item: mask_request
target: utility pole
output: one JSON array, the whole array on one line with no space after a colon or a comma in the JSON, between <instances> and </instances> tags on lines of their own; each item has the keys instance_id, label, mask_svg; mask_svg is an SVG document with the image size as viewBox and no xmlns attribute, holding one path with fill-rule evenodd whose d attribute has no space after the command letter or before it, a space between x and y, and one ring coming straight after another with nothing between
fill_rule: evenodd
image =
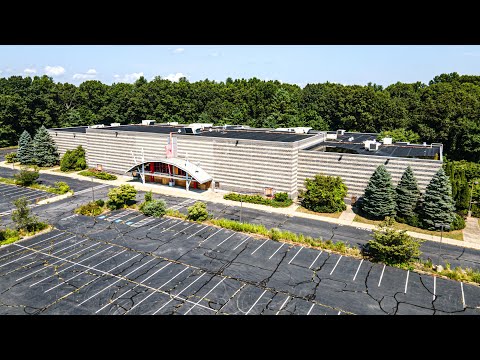
<instances>
[{"instance_id":1,"label":"utility pole","mask_svg":"<svg viewBox=\"0 0 480 360\"><path fill-rule=\"evenodd\" d=\"M91 176L92 188L92 202L96 201L94 199L94 187L93 176Z\"/></svg>"},{"instance_id":2,"label":"utility pole","mask_svg":"<svg viewBox=\"0 0 480 360\"><path fill-rule=\"evenodd\" d=\"M242 222L242 213L243 205L243 201L244 200L240 199L241 204L240 215L240 222Z\"/></svg>"}]
</instances>

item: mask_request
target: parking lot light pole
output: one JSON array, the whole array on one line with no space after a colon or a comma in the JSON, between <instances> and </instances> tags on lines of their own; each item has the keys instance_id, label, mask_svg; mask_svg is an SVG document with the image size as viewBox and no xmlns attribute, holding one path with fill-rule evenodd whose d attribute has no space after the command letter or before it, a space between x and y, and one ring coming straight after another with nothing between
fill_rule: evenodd
<instances>
[{"instance_id":1,"label":"parking lot light pole","mask_svg":"<svg viewBox=\"0 0 480 360\"><path fill-rule=\"evenodd\" d=\"M92 186L92 202L96 201L94 199L94 187L93 176L91 176Z\"/></svg>"},{"instance_id":2,"label":"parking lot light pole","mask_svg":"<svg viewBox=\"0 0 480 360\"><path fill-rule=\"evenodd\" d=\"M443 238L443 233L444 229L448 230L450 229L450 225L448 225L441 223L435 223L435 227L437 228L441 228L441 235L439 245L438 263L437 265L440 265L441 251L441 246Z\"/></svg>"},{"instance_id":3,"label":"parking lot light pole","mask_svg":"<svg viewBox=\"0 0 480 360\"><path fill-rule=\"evenodd\" d=\"M243 205L243 201L244 200L240 199L241 204L240 215L240 222L242 222L242 213Z\"/></svg>"}]
</instances>

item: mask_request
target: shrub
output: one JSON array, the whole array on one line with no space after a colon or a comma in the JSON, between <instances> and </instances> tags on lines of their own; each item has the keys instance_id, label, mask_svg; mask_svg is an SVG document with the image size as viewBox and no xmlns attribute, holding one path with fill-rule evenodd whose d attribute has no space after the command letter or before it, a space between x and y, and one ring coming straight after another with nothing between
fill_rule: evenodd
<instances>
[{"instance_id":1,"label":"shrub","mask_svg":"<svg viewBox=\"0 0 480 360\"><path fill-rule=\"evenodd\" d=\"M35 171L25 170L27 169L23 169L18 172L18 173L14 174L14 176L16 184L23 186L27 186L31 185L35 183L39 176L39 172L34 170Z\"/></svg>"},{"instance_id":2,"label":"shrub","mask_svg":"<svg viewBox=\"0 0 480 360\"><path fill-rule=\"evenodd\" d=\"M105 205L105 201L102 199L98 199L94 202L100 207L103 207Z\"/></svg>"},{"instance_id":3,"label":"shrub","mask_svg":"<svg viewBox=\"0 0 480 360\"><path fill-rule=\"evenodd\" d=\"M367 244L367 251L368 255L372 260L384 263L388 265L402 265L409 264L418 259L421 253L419 249L421 244L423 241L414 239L405 232L407 231L398 231L393 228L394 222L393 218L387 217L383 222L378 225L377 230L374 230L373 235L374 240L370 240Z\"/></svg>"},{"instance_id":4,"label":"shrub","mask_svg":"<svg viewBox=\"0 0 480 360\"><path fill-rule=\"evenodd\" d=\"M311 211L327 213L333 213L343 211L347 208L343 198L347 196L347 188L340 177L326 176L319 174L312 179L305 179L305 190L300 192L299 196L301 199L302 206Z\"/></svg>"},{"instance_id":5,"label":"shrub","mask_svg":"<svg viewBox=\"0 0 480 360\"><path fill-rule=\"evenodd\" d=\"M289 198L287 193L285 192L277 192L279 193L275 193L274 198L275 201L280 202L286 202Z\"/></svg>"},{"instance_id":6,"label":"shrub","mask_svg":"<svg viewBox=\"0 0 480 360\"><path fill-rule=\"evenodd\" d=\"M4 230L0 230L0 245L5 245L19 240L20 236L18 231L14 229L7 228Z\"/></svg>"},{"instance_id":7,"label":"shrub","mask_svg":"<svg viewBox=\"0 0 480 360\"><path fill-rule=\"evenodd\" d=\"M57 148L57 146L48 132L46 128L42 125L37 131L33 139L33 144L35 161L36 165L50 167L58 164L59 160L59 154Z\"/></svg>"},{"instance_id":8,"label":"shrub","mask_svg":"<svg viewBox=\"0 0 480 360\"><path fill-rule=\"evenodd\" d=\"M264 197L260 195L249 195L234 193L225 194L223 199L236 201L240 201L257 204L266 205L274 207L286 207L292 205L293 201L287 197L285 201L280 201L273 199L269 199ZM281 199L285 195L279 195ZM287 194L285 193L278 193L281 194Z\"/></svg>"},{"instance_id":9,"label":"shrub","mask_svg":"<svg viewBox=\"0 0 480 360\"><path fill-rule=\"evenodd\" d=\"M149 202L153 200L153 195L151 189L150 191L146 192L144 196L144 200L145 202Z\"/></svg>"},{"instance_id":10,"label":"shrub","mask_svg":"<svg viewBox=\"0 0 480 360\"><path fill-rule=\"evenodd\" d=\"M144 202L142 205L141 210L146 216L161 217L165 215L166 211L165 209L166 205L164 201L159 199L156 200L152 200L147 202Z\"/></svg>"},{"instance_id":11,"label":"shrub","mask_svg":"<svg viewBox=\"0 0 480 360\"><path fill-rule=\"evenodd\" d=\"M55 182L54 185L54 187L49 189L49 193L50 192L58 194L64 194L71 190L68 184L64 182Z\"/></svg>"},{"instance_id":12,"label":"shrub","mask_svg":"<svg viewBox=\"0 0 480 360\"><path fill-rule=\"evenodd\" d=\"M177 210L167 209L166 211L166 215L173 217L184 219L188 218L187 217L187 216L181 213Z\"/></svg>"},{"instance_id":13,"label":"shrub","mask_svg":"<svg viewBox=\"0 0 480 360\"><path fill-rule=\"evenodd\" d=\"M465 228L466 224L466 223L463 217L458 214L455 213L454 218L450 226L450 230L460 230Z\"/></svg>"},{"instance_id":14,"label":"shrub","mask_svg":"<svg viewBox=\"0 0 480 360\"><path fill-rule=\"evenodd\" d=\"M37 217L33 215L30 215L30 210L28 207L28 203L25 197L21 197L14 201L15 209L12 213L12 220L15 224L17 230L35 231L40 224Z\"/></svg>"},{"instance_id":15,"label":"shrub","mask_svg":"<svg viewBox=\"0 0 480 360\"><path fill-rule=\"evenodd\" d=\"M205 203L197 201L194 205L188 207L188 214L187 218L190 220L197 221L202 221L206 220L209 216Z\"/></svg>"},{"instance_id":16,"label":"shrub","mask_svg":"<svg viewBox=\"0 0 480 360\"><path fill-rule=\"evenodd\" d=\"M103 205L99 205L98 200L97 201L88 203L80 206L80 207L75 210L75 213L88 216L95 216L99 215L103 212L104 208L103 207L104 203L102 199Z\"/></svg>"},{"instance_id":17,"label":"shrub","mask_svg":"<svg viewBox=\"0 0 480 360\"><path fill-rule=\"evenodd\" d=\"M77 174L84 176L91 176L95 177L99 179L106 180L116 180L117 178L117 176L104 172L95 171L89 170L85 170L80 172Z\"/></svg>"},{"instance_id":18,"label":"shrub","mask_svg":"<svg viewBox=\"0 0 480 360\"><path fill-rule=\"evenodd\" d=\"M85 151L80 144L76 149L72 150L67 150L63 156L60 162L60 170L66 172L64 171L74 170L76 171L86 169L87 166L85 156Z\"/></svg>"},{"instance_id":19,"label":"shrub","mask_svg":"<svg viewBox=\"0 0 480 360\"><path fill-rule=\"evenodd\" d=\"M114 209L118 209L122 207L135 200L136 195L138 191L131 185L125 184L118 187L114 188L109 191L108 195L109 199L108 204L109 208Z\"/></svg>"},{"instance_id":20,"label":"shrub","mask_svg":"<svg viewBox=\"0 0 480 360\"><path fill-rule=\"evenodd\" d=\"M14 163L18 161L17 154L16 152L13 152L6 154L5 157L7 163Z\"/></svg>"}]
</instances>

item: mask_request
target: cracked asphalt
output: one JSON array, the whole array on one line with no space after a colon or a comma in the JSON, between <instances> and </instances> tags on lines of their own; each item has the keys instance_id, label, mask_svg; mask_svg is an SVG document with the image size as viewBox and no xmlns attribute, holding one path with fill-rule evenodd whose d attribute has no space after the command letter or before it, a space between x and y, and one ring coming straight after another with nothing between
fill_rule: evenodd
<instances>
[{"instance_id":1,"label":"cracked asphalt","mask_svg":"<svg viewBox=\"0 0 480 360\"><path fill-rule=\"evenodd\" d=\"M55 225L55 230L0 249L0 314L166 314L189 315L197 314L266 315L299 314L303 315L398 314L480 314L480 287L426 275L419 274L336 254L305 247L256 238L232 231L171 218L148 218L133 210L119 210L94 218L73 214L73 209L92 198L88 192L58 202L33 208L35 213ZM300 218L291 218L243 208L242 220L291 230L359 244L369 239L368 232L350 227L341 227ZM237 207L208 203L208 209L216 217L239 217ZM154 194L155 198L165 198L168 207L184 212L195 201ZM479 255L459 248L452 255L444 245L441 250L460 261L478 263ZM95 197L106 197L109 186L95 191ZM137 199L144 199L141 192Z\"/></svg>"}]
</instances>

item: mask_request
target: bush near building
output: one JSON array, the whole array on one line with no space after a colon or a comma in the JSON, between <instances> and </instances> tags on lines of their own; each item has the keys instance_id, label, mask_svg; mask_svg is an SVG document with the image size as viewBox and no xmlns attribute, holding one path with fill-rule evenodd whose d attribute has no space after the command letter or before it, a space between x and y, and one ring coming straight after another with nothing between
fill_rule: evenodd
<instances>
[{"instance_id":1,"label":"bush near building","mask_svg":"<svg viewBox=\"0 0 480 360\"><path fill-rule=\"evenodd\" d=\"M23 165L29 165L34 163L34 148L32 139L29 133L25 129L19 138L18 145L17 153L18 161Z\"/></svg>"},{"instance_id":2,"label":"bush near building","mask_svg":"<svg viewBox=\"0 0 480 360\"><path fill-rule=\"evenodd\" d=\"M409 165L404 172L399 183L395 189L396 197L395 195L396 205L396 220L399 222L418 227L419 223L418 213L417 213L420 197L420 193L415 176L410 166Z\"/></svg>"},{"instance_id":3,"label":"bush near building","mask_svg":"<svg viewBox=\"0 0 480 360\"><path fill-rule=\"evenodd\" d=\"M292 200L288 198L288 194L284 192L280 192L275 194L273 199L267 198L260 195L250 195L234 193L231 193L224 195L224 199L229 200L236 201L240 201L250 203L265 205L275 207L286 207L290 206L293 202Z\"/></svg>"},{"instance_id":4,"label":"bush near building","mask_svg":"<svg viewBox=\"0 0 480 360\"><path fill-rule=\"evenodd\" d=\"M365 190L362 203L361 204L361 209L366 216L372 219L383 219L388 216L391 216L395 214L395 192L390 174L383 164L378 166L374 173L373 173Z\"/></svg>"},{"instance_id":5,"label":"bush near building","mask_svg":"<svg viewBox=\"0 0 480 360\"><path fill-rule=\"evenodd\" d=\"M209 214L206 207L206 204L198 201L199 202L195 202L192 206L188 207L188 214L187 219L195 221L203 221L209 218Z\"/></svg>"},{"instance_id":6,"label":"bush near building","mask_svg":"<svg viewBox=\"0 0 480 360\"><path fill-rule=\"evenodd\" d=\"M72 150L67 150L63 156L60 162L60 170L64 172L73 170L77 171L86 169L87 165L86 162L85 151L80 144L76 149Z\"/></svg>"},{"instance_id":7,"label":"bush near building","mask_svg":"<svg viewBox=\"0 0 480 360\"><path fill-rule=\"evenodd\" d=\"M143 203L140 210L142 211L144 215L149 216L158 217L162 217L166 212L166 202L160 199L156 199Z\"/></svg>"},{"instance_id":8,"label":"bush near building","mask_svg":"<svg viewBox=\"0 0 480 360\"><path fill-rule=\"evenodd\" d=\"M131 185L125 184L118 187L114 188L109 191L108 196L109 198L107 206L112 210L117 209L124 207L128 205L135 200L137 194L137 190Z\"/></svg>"},{"instance_id":9,"label":"bush near building","mask_svg":"<svg viewBox=\"0 0 480 360\"><path fill-rule=\"evenodd\" d=\"M5 157L6 163L14 163L18 161L17 154L16 152L12 152L5 155Z\"/></svg>"},{"instance_id":10,"label":"bush near building","mask_svg":"<svg viewBox=\"0 0 480 360\"><path fill-rule=\"evenodd\" d=\"M101 171L97 171L96 169L88 169L90 170L85 170L78 173L79 175L84 176L89 176L104 180L116 180L117 178L117 176Z\"/></svg>"},{"instance_id":11,"label":"bush near building","mask_svg":"<svg viewBox=\"0 0 480 360\"><path fill-rule=\"evenodd\" d=\"M346 207L344 199L347 195L347 187L341 178L319 174L318 174L312 179L305 179L305 190L300 191L299 196L302 206L307 209L315 212L326 213L332 213L344 211Z\"/></svg>"},{"instance_id":12,"label":"bush near building","mask_svg":"<svg viewBox=\"0 0 480 360\"><path fill-rule=\"evenodd\" d=\"M39 176L39 172L36 169L32 171L25 168L22 168L19 172L13 175L15 180L15 184L22 186L29 186L35 183Z\"/></svg>"}]
</instances>

